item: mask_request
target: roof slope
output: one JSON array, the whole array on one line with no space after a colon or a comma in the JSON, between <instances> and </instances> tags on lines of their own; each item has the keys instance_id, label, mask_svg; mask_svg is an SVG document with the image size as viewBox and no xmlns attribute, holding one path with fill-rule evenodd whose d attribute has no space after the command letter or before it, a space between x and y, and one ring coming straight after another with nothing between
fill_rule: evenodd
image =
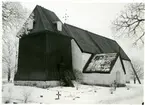
<instances>
[{"instance_id":1,"label":"roof slope","mask_svg":"<svg viewBox=\"0 0 145 105\"><path fill-rule=\"evenodd\" d=\"M22 33L22 34L26 34L28 32L24 32L23 30L27 30L25 29L28 28L28 23L30 26L30 22L27 20L31 20L29 19L32 18L31 14L32 15L33 14L33 20L34 20L32 24L33 24L33 29L28 33L31 34L44 31L48 31L55 32L59 33L63 35L66 35L66 33L64 29L64 27L62 24L62 31L58 31L56 27L56 23L55 25L54 22L59 21L63 24L59 18L57 17L55 13L42 7L38 5L37 5L32 12L29 17L24 24L20 31L19 31L17 36ZM20 33L21 30L22 32Z\"/></svg>"},{"instance_id":2,"label":"roof slope","mask_svg":"<svg viewBox=\"0 0 145 105\"><path fill-rule=\"evenodd\" d=\"M131 60L129 58L118 44L116 41L106 38L102 36L97 35L88 31L66 24L62 24L62 31L57 31L56 27L54 23L56 21L60 21L60 20L56 15L55 13L46 9L42 7L37 5L33 11L30 16L24 24L21 30L20 31L21 35L30 34L46 31L50 31L53 32L58 33L61 35L67 36L73 38L77 43L82 51L85 52L94 54L107 53L120 53L121 57L122 58L126 60ZM29 32L27 32L29 24L34 26L33 27Z\"/></svg>"},{"instance_id":3,"label":"roof slope","mask_svg":"<svg viewBox=\"0 0 145 105\"><path fill-rule=\"evenodd\" d=\"M118 44L117 42L111 39L107 38L104 37L90 32L79 28L68 24L64 24L64 26L68 29L66 29L68 34L75 39L77 43L80 47L83 52L91 53L95 54L108 53L120 53L121 58L126 59L124 60L128 60L130 61L129 57L127 56L123 50Z\"/></svg>"}]
</instances>

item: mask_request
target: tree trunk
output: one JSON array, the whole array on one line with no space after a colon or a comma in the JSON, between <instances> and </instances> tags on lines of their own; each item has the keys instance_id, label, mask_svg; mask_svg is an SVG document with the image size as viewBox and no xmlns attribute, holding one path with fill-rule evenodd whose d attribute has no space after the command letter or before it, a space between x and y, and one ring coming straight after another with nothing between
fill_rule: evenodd
<instances>
[{"instance_id":1,"label":"tree trunk","mask_svg":"<svg viewBox=\"0 0 145 105\"><path fill-rule=\"evenodd\" d=\"M10 82L11 76L11 71L9 67L8 69L8 82Z\"/></svg>"},{"instance_id":2,"label":"tree trunk","mask_svg":"<svg viewBox=\"0 0 145 105\"><path fill-rule=\"evenodd\" d=\"M134 77L134 84L136 84L136 77Z\"/></svg>"}]
</instances>

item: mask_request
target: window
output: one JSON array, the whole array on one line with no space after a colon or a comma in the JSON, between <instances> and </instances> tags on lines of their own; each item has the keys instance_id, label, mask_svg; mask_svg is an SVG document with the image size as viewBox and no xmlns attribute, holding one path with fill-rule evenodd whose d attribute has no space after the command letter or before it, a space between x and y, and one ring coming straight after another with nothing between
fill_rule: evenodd
<instances>
[{"instance_id":1,"label":"window","mask_svg":"<svg viewBox=\"0 0 145 105\"><path fill-rule=\"evenodd\" d=\"M84 71L85 72L109 72L111 69L111 65L112 67L113 62L115 59L117 54L115 53L110 53L106 54L96 54L92 59L88 66Z\"/></svg>"}]
</instances>

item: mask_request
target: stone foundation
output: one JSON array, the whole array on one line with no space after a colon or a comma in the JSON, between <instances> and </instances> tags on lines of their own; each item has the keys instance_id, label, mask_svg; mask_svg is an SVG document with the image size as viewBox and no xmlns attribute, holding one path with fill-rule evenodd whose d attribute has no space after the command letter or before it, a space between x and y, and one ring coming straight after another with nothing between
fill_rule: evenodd
<instances>
[{"instance_id":1,"label":"stone foundation","mask_svg":"<svg viewBox=\"0 0 145 105\"><path fill-rule=\"evenodd\" d=\"M43 88L53 87L60 86L60 81L14 81L14 85L27 86L33 86Z\"/></svg>"},{"instance_id":2,"label":"stone foundation","mask_svg":"<svg viewBox=\"0 0 145 105\"><path fill-rule=\"evenodd\" d=\"M84 85L96 86L109 87L111 87L111 84L96 84L98 83L93 84L84 82L80 83ZM125 84L117 84L117 87L125 87L127 85Z\"/></svg>"}]
</instances>

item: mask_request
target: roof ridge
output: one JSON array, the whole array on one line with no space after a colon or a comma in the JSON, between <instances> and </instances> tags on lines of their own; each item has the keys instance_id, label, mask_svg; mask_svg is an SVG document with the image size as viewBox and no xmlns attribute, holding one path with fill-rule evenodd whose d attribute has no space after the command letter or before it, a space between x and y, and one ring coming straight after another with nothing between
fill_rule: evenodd
<instances>
[{"instance_id":1,"label":"roof ridge","mask_svg":"<svg viewBox=\"0 0 145 105\"><path fill-rule=\"evenodd\" d=\"M83 31L88 31L79 27L76 27L76 26L65 23L64 24L64 25L68 25L75 28L79 29Z\"/></svg>"},{"instance_id":2,"label":"roof ridge","mask_svg":"<svg viewBox=\"0 0 145 105\"><path fill-rule=\"evenodd\" d=\"M99 35L93 32L83 29L79 27L76 27L76 26L65 23L64 24L64 25L68 25L75 28L82 30L82 31L86 31L90 33L95 36L95 35L101 37L114 41L116 40L109 38L108 38L104 36Z\"/></svg>"},{"instance_id":3,"label":"roof ridge","mask_svg":"<svg viewBox=\"0 0 145 105\"><path fill-rule=\"evenodd\" d=\"M54 12L41 6L40 5L36 5L35 9L36 8L41 8L53 13L54 13Z\"/></svg>"}]
</instances>

